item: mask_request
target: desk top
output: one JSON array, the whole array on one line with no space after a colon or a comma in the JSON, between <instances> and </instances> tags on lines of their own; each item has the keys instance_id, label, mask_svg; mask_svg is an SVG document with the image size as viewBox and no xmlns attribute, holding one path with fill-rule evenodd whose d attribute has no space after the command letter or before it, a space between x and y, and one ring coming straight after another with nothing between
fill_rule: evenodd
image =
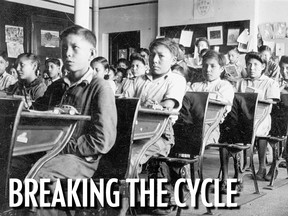
<instances>
[{"instance_id":1,"label":"desk top","mask_svg":"<svg viewBox=\"0 0 288 216\"><path fill-rule=\"evenodd\" d=\"M276 102L275 101L265 100L258 100L258 102L268 104L276 104Z\"/></svg>"},{"instance_id":2,"label":"desk top","mask_svg":"<svg viewBox=\"0 0 288 216\"><path fill-rule=\"evenodd\" d=\"M226 101L219 100L213 99L209 99L209 103L221 105L226 105L224 106L228 105L232 106L232 104Z\"/></svg>"},{"instance_id":3,"label":"desk top","mask_svg":"<svg viewBox=\"0 0 288 216\"><path fill-rule=\"evenodd\" d=\"M75 120L84 120L88 121L91 120L91 116L83 115L79 115L61 114L56 114L50 111L36 111L32 110L30 111L24 111L21 113L21 117L28 118L35 118L52 119L58 119Z\"/></svg>"},{"instance_id":4,"label":"desk top","mask_svg":"<svg viewBox=\"0 0 288 216\"><path fill-rule=\"evenodd\" d=\"M139 112L142 113L152 114L165 115L177 115L180 113L174 110L170 111L166 110L157 110L146 108L141 107L140 109L139 107Z\"/></svg>"}]
</instances>

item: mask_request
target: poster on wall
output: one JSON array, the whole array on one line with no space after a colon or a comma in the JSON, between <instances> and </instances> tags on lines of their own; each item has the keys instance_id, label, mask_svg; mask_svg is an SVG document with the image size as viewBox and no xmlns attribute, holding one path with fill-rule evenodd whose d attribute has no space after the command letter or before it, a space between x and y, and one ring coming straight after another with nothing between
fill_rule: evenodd
<instances>
[{"instance_id":1,"label":"poster on wall","mask_svg":"<svg viewBox=\"0 0 288 216\"><path fill-rule=\"evenodd\" d=\"M274 35L273 28L273 27L271 23L266 23L262 24L258 26L259 32L263 40L272 39L273 39L273 33Z\"/></svg>"},{"instance_id":2,"label":"poster on wall","mask_svg":"<svg viewBox=\"0 0 288 216\"><path fill-rule=\"evenodd\" d=\"M5 40L7 47L7 53L9 58L17 58L19 54L23 53L24 51L23 42L24 44L24 34L23 27L19 26L5 25Z\"/></svg>"},{"instance_id":3,"label":"poster on wall","mask_svg":"<svg viewBox=\"0 0 288 216\"><path fill-rule=\"evenodd\" d=\"M43 30L41 30L41 46L54 48L59 47L59 31Z\"/></svg>"},{"instance_id":4,"label":"poster on wall","mask_svg":"<svg viewBox=\"0 0 288 216\"><path fill-rule=\"evenodd\" d=\"M276 39L281 38L285 38L286 34L286 23L284 22L275 22L277 23L273 23L273 32L274 30L273 38Z\"/></svg>"},{"instance_id":5,"label":"poster on wall","mask_svg":"<svg viewBox=\"0 0 288 216\"><path fill-rule=\"evenodd\" d=\"M19 54L20 55L22 53L24 53L24 49L23 44L15 42L9 42L5 43L7 44L7 53L9 58L17 58Z\"/></svg>"},{"instance_id":6,"label":"poster on wall","mask_svg":"<svg viewBox=\"0 0 288 216\"><path fill-rule=\"evenodd\" d=\"M19 26L17 26L5 25L5 42L7 43L11 42L23 44L24 40L24 38L23 27Z\"/></svg>"},{"instance_id":7,"label":"poster on wall","mask_svg":"<svg viewBox=\"0 0 288 216\"><path fill-rule=\"evenodd\" d=\"M214 17L215 12L214 7L214 0L194 0L194 5L193 9L194 19L202 19Z\"/></svg>"},{"instance_id":8,"label":"poster on wall","mask_svg":"<svg viewBox=\"0 0 288 216\"><path fill-rule=\"evenodd\" d=\"M228 29L227 38L227 45L229 46L238 45L238 44L237 40L239 36L240 30L241 29L237 28L235 29Z\"/></svg>"},{"instance_id":9,"label":"poster on wall","mask_svg":"<svg viewBox=\"0 0 288 216\"><path fill-rule=\"evenodd\" d=\"M210 44L211 45L222 45L223 43L223 31L222 26L217 26L213 27L208 27L207 30L207 37Z\"/></svg>"}]
</instances>

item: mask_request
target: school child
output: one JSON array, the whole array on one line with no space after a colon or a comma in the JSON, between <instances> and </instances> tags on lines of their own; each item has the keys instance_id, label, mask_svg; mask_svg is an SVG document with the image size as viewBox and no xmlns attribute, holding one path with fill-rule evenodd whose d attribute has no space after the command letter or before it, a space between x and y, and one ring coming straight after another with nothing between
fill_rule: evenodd
<instances>
[{"instance_id":1,"label":"school child","mask_svg":"<svg viewBox=\"0 0 288 216\"><path fill-rule=\"evenodd\" d=\"M9 72L8 73L13 76L16 81L18 80L18 74L16 69L15 66L12 66L9 70Z\"/></svg>"},{"instance_id":2,"label":"school child","mask_svg":"<svg viewBox=\"0 0 288 216\"><path fill-rule=\"evenodd\" d=\"M280 92L278 83L274 80L270 78L265 75L266 61L263 56L256 52L251 52L246 54L245 58L248 77L239 81L236 86L237 92L251 92L251 89L258 93L258 98L261 100L279 101L280 97ZM270 181L272 174L270 171L267 175L266 171L266 156L267 142L264 140L259 140L258 156L259 158L259 169L256 175L257 180L265 180ZM224 149L220 151L222 170L223 175L222 178L222 191L226 192L226 181L228 177L228 160L227 151ZM269 133L271 126L271 117L269 114L266 119L260 124L256 132L256 136L265 136ZM231 115L232 121L234 118L236 123L237 121L238 115ZM222 142L227 141L223 138Z\"/></svg>"},{"instance_id":3,"label":"school child","mask_svg":"<svg viewBox=\"0 0 288 216\"><path fill-rule=\"evenodd\" d=\"M280 69L280 74L281 76L279 81L280 89L282 93L288 93L288 56L282 56L279 63Z\"/></svg>"},{"instance_id":4,"label":"school child","mask_svg":"<svg viewBox=\"0 0 288 216\"><path fill-rule=\"evenodd\" d=\"M202 65L201 58L201 51L205 49L208 50L210 49L210 45L208 40L206 38L202 37L196 40L198 41L195 42L195 46L194 57L192 65L193 68L201 68L201 63ZM202 55L205 54L204 52Z\"/></svg>"},{"instance_id":5,"label":"school child","mask_svg":"<svg viewBox=\"0 0 288 216\"><path fill-rule=\"evenodd\" d=\"M6 72L6 70L9 65L8 57L6 52L2 52L0 55L0 91L7 89L9 86L15 84L17 81L17 79L13 78L15 77L11 75Z\"/></svg>"},{"instance_id":6,"label":"school child","mask_svg":"<svg viewBox=\"0 0 288 216\"><path fill-rule=\"evenodd\" d=\"M188 91L200 92L202 91L206 92L210 92L210 98L222 101L231 104L226 106L226 111L222 119L230 112L234 96L234 90L232 85L228 81L220 79L220 76L224 70L224 65L225 67L226 61L225 56L222 54L212 50L208 50L203 57L202 74L205 80L206 81L193 83ZM207 144L212 143L217 143L220 135L219 127L217 127L211 134L208 139Z\"/></svg>"},{"instance_id":7,"label":"school child","mask_svg":"<svg viewBox=\"0 0 288 216\"><path fill-rule=\"evenodd\" d=\"M32 53L21 53L16 60L17 70L19 78L19 80L15 84L10 86L7 90L7 94L24 96L25 100L25 104L26 108L30 107L32 102L43 95L47 88L42 78L37 76L37 72L39 69L40 62L38 57Z\"/></svg>"},{"instance_id":8,"label":"school child","mask_svg":"<svg viewBox=\"0 0 288 216\"><path fill-rule=\"evenodd\" d=\"M237 48L232 48L228 53L228 57L229 61L228 66L235 66L237 74L230 76L234 76L236 78L245 78L247 75L247 73L244 66L240 64L239 58L240 54ZM227 74L227 71L226 72Z\"/></svg>"},{"instance_id":9,"label":"school child","mask_svg":"<svg viewBox=\"0 0 288 216\"><path fill-rule=\"evenodd\" d=\"M127 73L127 72L131 70L131 68L126 69L122 68L117 68L116 70L116 74L114 78L114 81L116 85L116 93L121 91L122 83L126 77L128 80ZM131 73L132 75L132 72Z\"/></svg>"},{"instance_id":10,"label":"school child","mask_svg":"<svg viewBox=\"0 0 288 216\"><path fill-rule=\"evenodd\" d=\"M119 68L128 69L130 67L130 63L127 59L123 58L119 58L121 59L118 59L116 66L117 70Z\"/></svg>"},{"instance_id":11,"label":"school child","mask_svg":"<svg viewBox=\"0 0 288 216\"><path fill-rule=\"evenodd\" d=\"M106 58L99 56L92 60L90 66L91 64L92 70L93 68L95 72L97 77L100 78L104 79L105 75L107 75L109 72L109 64ZM114 81L112 80L107 80L107 81L111 87L114 93L116 92L116 85Z\"/></svg>"},{"instance_id":12,"label":"school child","mask_svg":"<svg viewBox=\"0 0 288 216\"><path fill-rule=\"evenodd\" d=\"M59 59L55 58L50 58L45 61L45 65L47 69L47 73L52 83L61 78L61 64Z\"/></svg>"},{"instance_id":13,"label":"school child","mask_svg":"<svg viewBox=\"0 0 288 216\"><path fill-rule=\"evenodd\" d=\"M267 63L266 69L264 73L267 76L277 81L279 80L280 76L280 70L279 65L275 62L273 61L272 56L272 52L270 47L265 45L263 45L259 48L259 52L262 57Z\"/></svg>"},{"instance_id":14,"label":"school child","mask_svg":"<svg viewBox=\"0 0 288 216\"><path fill-rule=\"evenodd\" d=\"M115 97L109 85L105 80L96 78L90 64L95 55L96 37L91 31L80 26L75 25L64 30L60 36L63 62L65 67L69 72L67 76L63 78L68 87L62 98L60 105L70 105L76 108L79 113L91 116L91 121L84 121L77 124L75 131L64 149L61 153L44 164L37 173L35 178L38 182L40 178L47 178L51 179L51 187L52 193L57 179L66 179L91 178L98 166L101 155L105 154L113 147L116 137L116 128L117 118L115 102ZM29 155L12 158L12 170L11 177L17 178L21 174L35 161L29 159ZM47 208L45 209L38 209L39 213L50 213L50 215L56 215L55 209Z\"/></svg>"},{"instance_id":15,"label":"school child","mask_svg":"<svg viewBox=\"0 0 288 216\"><path fill-rule=\"evenodd\" d=\"M60 68L61 63L59 59L55 58L50 58L45 61L46 68L46 73L43 74L47 76L46 80L45 78L44 78L48 84L47 86L47 90L45 91L44 95L38 98L32 103L32 107L30 107L30 108L43 111L47 110L52 109L56 106L58 106L61 102L62 96L66 90L67 90L68 86L64 81L62 77L62 72Z\"/></svg>"},{"instance_id":16,"label":"school child","mask_svg":"<svg viewBox=\"0 0 288 216\"><path fill-rule=\"evenodd\" d=\"M116 70L113 65L109 65L109 69L108 74L104 76L104 79L109 80L113 80L114 81L116 74Z\"/></svg>"},{"instance_id":17,"label":"school child","mask_svg":"<svg viewBox=\"0 0 288 216\"><path fill-rule=\"evenodd\" d=\"M126 90L129 89L130 85L133 85L135 78L141 76L145 74L148 68L148 66L145 59L139 54L137 53L133 53L130 58L131 64L131 71L133 75L133 77L129 78L128 77L123 79L122 84L117 90L117 93L121 94L122 93L125 95Z\"/></svg>"},{"instance_id":18,"label":"school child","mask_svg":"<svg viewBox=\"0 0 288 216\"><path fill-rule=\"evenodd\" d=\"M174 73L171 70L171 66L176 63L179 50L178 46L171 38L157 38L149 45L150 55L149 57L150 73L142 75L136 78L133 86L126 91L126 96L131 97L138 97L141 101L141 106L150 108L155 107L162 109L170 110L174 109L178 110L180 109L185 92L186 82L184 77ZM149 146L140 160L140 164L136 168L138 176L142 169L142 165L148 161L153 156L167 156L169 153L171 148L174 144L174 139L173 134L172 123L170 120L162 137L154 143ZM132 145L131 161L129 169L129 174L131 175L137 159L142 148L146 144L145 140L141 140ZM165 166L159 168L160 170L165 168ZM167 178L163 174L161 178Z\"/></svg>"},{"instance_id":19,"label":"school child","mask_svg":"<svg viewBox=\"0 0 288 216\"><path fill-rule=\"evenodd\" d=\"M95 74L96 72L97 77L99 77L103 79L106 74L108 73L109 69L109 64L106 58L105 58L101 56L99 56L92 60L90 65L93 70L94 68Z\"/></svg>"},{"instance_id":20,"label":"school child","mask_svg":"<svg viewBox=\"0 0 288 216\"><path fill-rule=\"evenodd\" d=\"M149 66L149 57L150 53L148 49L146 48L140 48L138 52L141 56L141 57L145 59L147 65ZM131 59L130 60L131 62Z\"/></svg>"}]
</instances>

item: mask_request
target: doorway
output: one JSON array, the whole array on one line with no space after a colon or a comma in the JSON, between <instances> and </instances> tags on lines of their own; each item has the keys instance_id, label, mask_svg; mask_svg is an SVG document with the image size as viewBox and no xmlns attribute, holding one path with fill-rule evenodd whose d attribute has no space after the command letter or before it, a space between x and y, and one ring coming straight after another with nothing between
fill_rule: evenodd
<instances>
[{"instance_id":1,"label":"doorway","mask_svg":"<svg viewBox=\"0 0 288 216\"><path fill-rule=\"evenodd\" d=\"M130 55L135 52L140 48L140 31L129 31L131 32L126 32L110 33L109 36L109 62L113 64L114 65L117 63L118 59L123 58L129 60Z\"/></svg>"}]
</instances>

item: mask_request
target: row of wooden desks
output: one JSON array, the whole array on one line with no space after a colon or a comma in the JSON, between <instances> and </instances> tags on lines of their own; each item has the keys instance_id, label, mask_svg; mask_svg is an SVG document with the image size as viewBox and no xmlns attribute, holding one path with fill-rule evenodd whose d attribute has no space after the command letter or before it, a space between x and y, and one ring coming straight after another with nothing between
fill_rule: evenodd
<instances>
[{"instance_id":1,"label":"row of wooden desks","mask_svg":"<svg viewBox=\"0 0 288 216\"><path fill-rule=\"evenodd\" d=\"M80 115L56 114L48 112L29 111L23 111L21 114L20 123L17 130L16 136L16 140L13 152L13 156L29 154L39 152L47 151L53 148L57 144L62 146L66 144L70 138L75 128L78 121L88 121L92 118L90 116ZM155 110L144 108L140 108L138 114L137 120L135 125L134 140L146 139L155 136L156 134L161 135L166 127L169 117L177 118L178 112L174 111L167 111ZM207 124L210 124L220 118L219 113L227 104L212 100L209 102L208 111Z\"/></svg>"}]
</instances>

